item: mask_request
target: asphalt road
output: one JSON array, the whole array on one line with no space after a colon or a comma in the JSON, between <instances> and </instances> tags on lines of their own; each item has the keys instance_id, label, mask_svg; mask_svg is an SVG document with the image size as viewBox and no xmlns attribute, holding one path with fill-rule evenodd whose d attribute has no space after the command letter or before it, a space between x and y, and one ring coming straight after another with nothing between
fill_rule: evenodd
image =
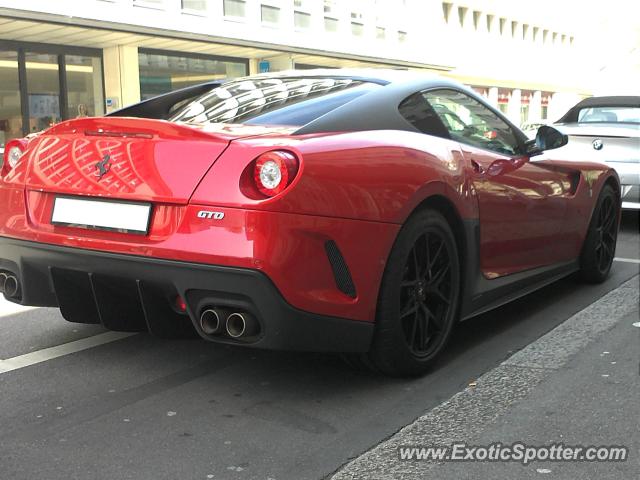
<instances>
[{"instance_id":1,"label":"asphalt road","mask_svg":"<svg viewBox=\"0 0 640 480\"><path fill-rule=\"evenodd\" d=\"M431 374L416 380L389 379L351 370L333 356L253 351L212 345L199 340L165 341L140 334L0 374L0 479L232 479L319 479L327 477L353 457L359 455L468 385L475 379L636 274L640 264L616 260L611 277L601 286L584 286L571 277L460 326L442 362ZM69 324L53 309L20 310L3 302L0 306L0 359L7 359L103 333L99 327ZM622 259L640 259L637 216L625 217L616 255Z\"/></svg>"}]
</instances>

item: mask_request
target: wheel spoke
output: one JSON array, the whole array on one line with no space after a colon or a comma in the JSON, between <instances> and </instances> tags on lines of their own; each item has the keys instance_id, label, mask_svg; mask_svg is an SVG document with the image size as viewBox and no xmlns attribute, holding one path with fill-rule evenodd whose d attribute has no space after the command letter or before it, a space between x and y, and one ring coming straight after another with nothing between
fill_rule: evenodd
<instances>
[{"instance_id":1,"label":"wheel spoke","mask_svg":"<svg viewBox=\"0 0 640 480\"><path fill-rule=\"evenodd\" d=\"M431 272L432 269L435 265L444 247L444 243L445 242L441 241L437 250L436 249L436 253L432 256L431 260L428 264L428 271L430 274L430 276L427 278L431 279Z\"/></svg>"},{"instance_id":2,"label":"wheel spoke","mask_svg":"<svg viewBox=\"0 0 640 480\"><path fill-rule=\"evenodd\" d=\"M611 215L606 218L604 223L602 227L605 230L609 230L614 225L616 217L614 216L616 215Z\"/></svg>"},{"instance_id":3,"label":"wheel spoke","mask_svg":"<svg viewBox=\"0 0 640 480\"><path fill-rule=\"evenodd\" d=\"M444 279L450 268L450 265L447 263L432 279L431 283L429 284L438 287L440 284Z\"/></svg>"},{"instance_id":4,"label":"wheel spoke","mask_svg":"<svg viewBox=\"0 0 640 480\"><path fill-rule=\"evenodd\" d=\"M410 345L414 346L416 342L416 336L418 333L418 329L419 319L417 315L414 315L413 320L413 324L411 334L408 340L410 344Z\"/></svg>"},{"instance_id":5,"label":"wheel spoke","mask_svg":"<svg viewBox=\"0 0 640 480\"><path fill-rule=\"evenodd\" d=\"M438 288L437 288L433 290L433 292L439 300L449 306L450 302L449 298L444 295Z\"/></svg>"},{"instance_id":6,"label":"wheel spoke","mask_svg":"<svg viewBox=\"0 0 640 480\"><path fill-rule=\"evenodd\" d=\"M435 325L438 329L442 329L442 324L441 319L440 319L435 315L432 312L425 304L421 304L421 308L423 311L427 319L430 317Z\"/></svg>"},{"instance_id":7,"label":"wheel spoke","mask_svg":"<svg viewBox=\"0 0 640 480\"><path fill-rule=\"evenodd\" d=\"M413 252L414 273L416 281L420 280L421 277L420 272L419 262L417 248L414 247Z\"/></svg>"},{"instance_id":8,"label":"wheel spoke","mask_svg":"<svg viewBox=\"0 0 640 480\"><path fill-rule=\"evenodd\" d=\"M429 279L431 278L431 260L429 244L429 233L425 233L424 237L425 239L425 261L426 259L425 266L425 274L428 280Z\"/></svg>"},{"instance_id":9,"label":"wheel spoke","mask_svg":"<svg viewBox=\"0 0 640 480\"><path fill-rule=\"evenodd\" d=\"M411 302L410 300L411 305L406 307L405 308L400 314L401 319L406 317L418 311L418 305L417 303L413 298Z\"/></svg>"}]
</instances>

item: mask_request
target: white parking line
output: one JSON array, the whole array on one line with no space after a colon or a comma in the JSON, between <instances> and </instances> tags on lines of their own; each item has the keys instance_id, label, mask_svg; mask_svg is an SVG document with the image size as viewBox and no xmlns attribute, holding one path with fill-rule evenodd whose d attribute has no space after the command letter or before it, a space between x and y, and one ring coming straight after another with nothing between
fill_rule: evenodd
<instances>
[{"instance_id":1,"label":"white parking line","mask_svg":"<svg viewBox=\"0 0 640 480\"><path fill-rule=\"evenodd\" d=\"M19 369L77 352L115 341L134 335L136 333L118 332L107 332L101 334L60 345L3 360L0 360L0 374Z\"/></svg>"},{"instance_id":2,"label":"white parking line","mask_svg":"<svg viewBox=\"0 0 640 480\"><path fill-rule=\"evenodd\" d=\"M627 263L640 264L640 260L636 259L627 258L615 257L614 260L620 262Z\"/></svg>"}]
</instances>

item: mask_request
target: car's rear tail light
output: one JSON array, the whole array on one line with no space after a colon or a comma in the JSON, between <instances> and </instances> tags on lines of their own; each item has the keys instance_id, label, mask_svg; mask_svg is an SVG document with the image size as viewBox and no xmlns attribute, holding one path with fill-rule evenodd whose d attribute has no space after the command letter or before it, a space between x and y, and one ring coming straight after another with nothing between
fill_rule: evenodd
<instances>
[{"instance_id":1,"label":"car's rear tail light","mask_svg":"<svg viewBox=\"0 0 640 480\"><path fill-rule=\"evenodd\" d=\"M11 140L6 144L4 152L2 168L3 171L7 171L16 167L25 150L25 144L20 140Z\"/></svg>"},{"instance_id":2,"label":"car's rear tail light","mask_svg":"<svg viewBox=\"0 0 640 480\"><path fill-rule=\"evenodd\" d=\"M254 173L254 178L255 184L260 193L268 197L272 197L284 191L293 180L298 172L299 164L298 158L291 152L278 150L265 153L261 155L255 160Z\"/></svg>"}]
</instances>

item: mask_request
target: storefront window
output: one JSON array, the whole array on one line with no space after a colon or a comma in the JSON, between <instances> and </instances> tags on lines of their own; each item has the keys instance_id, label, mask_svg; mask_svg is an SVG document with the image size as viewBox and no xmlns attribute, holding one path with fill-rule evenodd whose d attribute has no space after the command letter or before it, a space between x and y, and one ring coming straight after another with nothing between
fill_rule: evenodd
<instances>
[{"instance_id":1,"label":"storefront window","mask_svg":"<svg viewBox=\"0 0 640 480\"><path fill-rule=\"evenodd\" d=\"M39 132L61 121L60 98L60 80L58 56L54 55L27 52L25 56L27 80L27 92L29 111L29 132Z\"/></svg>"},{"instance_id":2,"label":"storefront window","mask_svg":"<svg viewBox=\"0 0 640 480\"><path fill-rule=\"evenodd\" d=\"M100 116L104 115L102 72L101 58L93 57L70 55L65 56L65 57L67 91L68 113L68 118L75 118L87 116Z\"/></svg>"},{"instance_id":3,"label":"storefront window","mask_svg":"<svg viewBox=\"0 0 640 480\"><path fill-rule=\"evenodd\" d=\"M0 152L8 140L43 130L63 120L87 116L104 116L104 99L102 59L98 50L14 42L5 42L0 39ZM24 79L20 73L24 69Z\"/></svg>"},{"instance_id":4,"label":"storefront window","mask_svg":"<svg viewBox=\"0 0 640 480\"><path fill-rule=\"evenodd\" d=\"M18 58L17 52L5 51L0 51L0 150L3 150L5 143L14 138L22 137L22 126L21 105L19 87Z\"/></svg>"},{"instance_id":5,"label":"storefront window","mask_svg":"<svg viewBox=\"0 0 640 480\"><path fill-rule=\"evenodd\" d=\"M170 91L213 80L226 78L227 79L235 78L247 75L247 63L242 61L219 60L211 58L182 57L156 53L140 51L139 56L139 63L141 98L144 100Z\"/></svg>"}]
</instances>

